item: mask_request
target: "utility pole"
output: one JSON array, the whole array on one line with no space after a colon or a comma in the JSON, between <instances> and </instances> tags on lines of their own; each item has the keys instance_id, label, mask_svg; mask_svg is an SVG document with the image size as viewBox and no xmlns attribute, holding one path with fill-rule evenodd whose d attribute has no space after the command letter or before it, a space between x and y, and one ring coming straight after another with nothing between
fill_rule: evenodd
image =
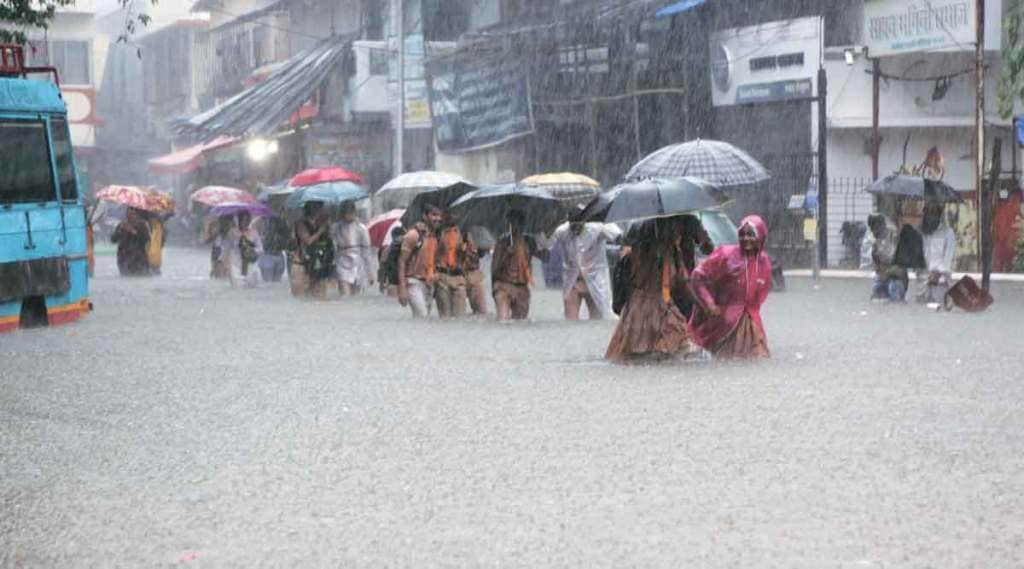
<instances>
[{"instance_id":1,"label":"utility pole","mask_svg":"<svg viewBox=\"0 0 1024 569\"><path fill-rule=\"evenodd\" d=\"M880 139L879 130L880 98L880 77L881 75L879 58L875 57L871 59L872 63L872 129L871 148L872 170L872 181L878 180L879 176Z\"/></svg>"},{"instance_id":2,"label":"utility pole","mask_svg":"<svg viewBox=\"0 0 1024 569\"><path fill-rule=\"evenodd\" d=\"M984 52L985 4L984 0L975 0L976 39L975 60L976 94L975 117L975 151L975 179L977 214L978 261L980 265L982 259L984 248L983 242L985 234L983 229L984 217L982 213L984 202L982 198L985 154L984 103Z\"/></svg>"},{"instance_id":3,"label":"utility pole","mask_svg":"<svg viewBox=\"0 0 1024 569\"><path fill-rule=\"evenodd\" d=\"M821 66L818 71L817 92L818 128L817 153L818 165L817 187L818 195L818 216L817 225L818 247L818 262L821 267L827 268L828 237L827 231L828 217L828 186L827 153L827 76L825 68Z\"/></svg>"},{"instance_id":4,"label":"utility pole","mask_svg":"<svg viewBox=\"0 0 1024 569\"><path fill-rule=\"evenodd\" d=\"M404 26L404 0L394 0L395 8L394 8L398 47L397 60L397 112L395 126L394 159L394 176L400 175L404 170L404 132L405 128L404 105L404 96L405 48L404 41L405 37Z\"/></svg>"}]
</instances>

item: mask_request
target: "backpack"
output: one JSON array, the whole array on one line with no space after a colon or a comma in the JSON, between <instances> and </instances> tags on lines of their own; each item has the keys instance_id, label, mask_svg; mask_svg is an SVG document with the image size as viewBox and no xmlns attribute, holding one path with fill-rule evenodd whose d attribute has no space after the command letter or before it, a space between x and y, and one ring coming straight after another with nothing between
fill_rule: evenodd
<instances>
[{"instance_id":1,"label":"backpack","mask_svg":"<svg viewBox=\"0 0 1024 569\"><path fill-rule=\"evenodd\" d=\"M630 255L626 255L618 259L615 264L612 277L612 310L616 315L620 315L623 308L628 301L631 290L631 281Z\"/></svg>"},{"instance_id":2,"label":"backpack","mask_svg":"<svg viewBox=\"0 0 1024 569\"><path fill-rule=\"evenodd\" d=\"M302 247L302 252L304 259L304 267L308 276L314 279L324 279L332 277L335 272L335 252L333 240L326 234L313 243Z\"/></svg>"},{"instance_id":3,"label":"backpack","mask_svg":"<svg viewBox=\"0 0 1024 569\"><path fill-rule=\"evenodd\" d=\"M948 290L945 297L944 306L945 310L951 310L954 305L967 312L978 312L983 311L993 303L993 298L988 292L978 286L977 282L969 276L964 276Z\"/></svg>"},{"instance_id":4,"label":"backpack","mask_svg":"<svg viewBox=\"0 0 1024 569\"><path fill-rule=\"evenodd\" d=\"M391 242L384 261L382 264L382 281L389 284L398 284L398 273L401 251L401 240Z\"/></svg>"}]
</instances>

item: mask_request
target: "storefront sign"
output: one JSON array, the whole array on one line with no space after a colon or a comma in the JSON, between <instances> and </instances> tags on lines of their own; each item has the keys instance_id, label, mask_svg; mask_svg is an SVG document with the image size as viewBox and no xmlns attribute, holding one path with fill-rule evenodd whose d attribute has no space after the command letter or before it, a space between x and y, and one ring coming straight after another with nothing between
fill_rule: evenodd
<instances>
[{"instance_id":1,"label":"storefront sign","mask_svg":"<svg viewBox=\"0 0 1024 569\"><path fill-rule=\"evenodd\" d=\"M809 97L813 95L813 86L810 78L804 79L755 84L739 85L736 90L736 104L775 102Z\"/></svg>"},{"instance_id":2,"label":"storefront sign","mask_svg":"<svg viewBox=\"0 0 1024 569\"><path fill-rule=\"evenodd\" d=\"M948 49L965 51L972 50L976 38L974 0L867 0L864 5L864 33L870 57L877 57L922 51Z\"/></svg>"},{"instance_id":3,"label":"storefront sign","mask_svg":"<svg viewBox=\"0 0 1024 569\"><path fill-rule=\"evenodd\" d=\"M534 130L526 69L515 58L500 59L450 56L427 63L427 71L433 123L438 149L444 152L463 152L493 146L530 133Z\"/></svg>"},{"instance_id":4,"label":"storefront sign","mask_svg":"<svg viewBox=\"0 0 1024 569\"><path fill-rule=\"evenodd\" d=\"M823 23L821 17L809 17L760 24L756 26L720 30L711 34L710 42L712 101L714 106L756 103L767 103L811 96L816 90L817 70L821 64Z\"/></svg>"}]
</instances>

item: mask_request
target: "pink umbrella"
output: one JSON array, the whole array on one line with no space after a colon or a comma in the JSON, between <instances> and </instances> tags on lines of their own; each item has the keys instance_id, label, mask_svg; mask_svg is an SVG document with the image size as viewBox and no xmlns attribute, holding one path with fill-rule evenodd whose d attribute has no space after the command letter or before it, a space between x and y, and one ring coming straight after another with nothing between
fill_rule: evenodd
<instances>
[{"instance_id":1,"label":"pink umbrella","mask_svg":"<svg viewBox=\"0 0 1024 569\"><path fill-rule=\"evenodd\" d=\"M394 209L377 216L369 220L367 227L370 237L372 247L381 247L390 229L397 220L401 218L405 211L404 209Z\"/></svg>"},{"instance_id":2,"label":"pink umbrella","mask_svg":"<svg viewBox=\"0 0 1024 569\"><path fill-rule=\"evenodd\" d=\"M148 187L111 185L97 191L94 197L99 200L121 204L129 207L157 213L173 213L175 204L174 200L169 195Z\"/></svg>"},{"instance_id":3,"label":"pink umbrella","mask_svg":"<svg viewBox=\"0 0 1024 569\"><path fill-rule=\"evenodd\" d=\"M231 202L238 203L254 203L258 200L253 195L243 190L224 186L207 186L198 190L191 195L189 199L192 204L198 203L207 206L212 207Z\"/></svg>"},{"instance_id":4,"label":"pink umbrella","mask_svg":"<svg viewBox=\"0 0 1024 569\"><path fill-rule=\"evenodd\" d=\"M333 182L346 181L362 184L364 179L357 173L338 167L324 167L305 170L294 176L289 182L289 186L294 187L301 187Z\"/></svg>"}]
</instances>

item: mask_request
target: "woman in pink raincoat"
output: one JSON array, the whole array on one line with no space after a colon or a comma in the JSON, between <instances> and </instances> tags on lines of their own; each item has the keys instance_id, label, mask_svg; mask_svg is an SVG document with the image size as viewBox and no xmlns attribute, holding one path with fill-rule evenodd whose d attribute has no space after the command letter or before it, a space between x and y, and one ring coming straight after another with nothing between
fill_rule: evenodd
<instances>
[{"instance_id":1,"label":"woman in pink raincoat","mask_svg":"<svg viewBox=\"0 0 1024 569\"><path fill-rule=\"evenodd\" d=\"M770 291L772 270L770 259L764 251L767 229L765 222L756 214L742 219L738 231L739 245L722 245L692 273L692 287L700 301L690 323L691 334L695 342L719 358L766 358L770 355L759 309Z\"/></svg>"}]
</instances>

